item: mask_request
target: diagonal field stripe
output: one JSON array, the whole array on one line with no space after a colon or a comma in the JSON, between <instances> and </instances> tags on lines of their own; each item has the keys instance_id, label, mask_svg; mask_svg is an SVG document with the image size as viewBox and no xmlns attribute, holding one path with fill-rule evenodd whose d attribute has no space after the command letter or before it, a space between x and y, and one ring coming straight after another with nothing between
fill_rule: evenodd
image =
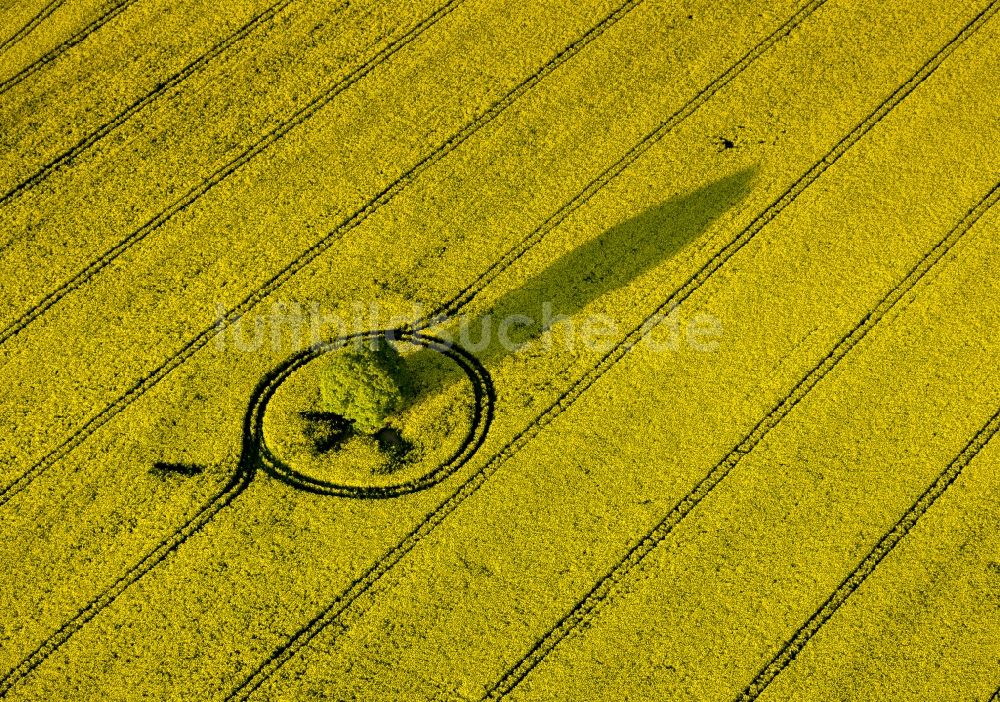
<instances>
[{"instance_id":1,"label":"diagonal field stripe","mask_svg":"<svg viewBox=\"0 0 1000 702\"><path fill-rule=\"evenodd\" d=\"M213 60L250 35L253 31L269 22L295 0L281 0L255 16L241 27L185 66L181 70L157 84L153 89L76 143L42 165L36 172L14 186L0 197L0 208L21 194L37 185L58 169L72 162L81 154L95 145L157 99L203 69Z\"/></svg>"},{"instance_id":2,"label":"diagonal field stripe","mask_svg":"<svg viewBox=\"0 0 1000 702\"><path fill-rule=\"evenodd\" d=\"M0 678L0 694L29 673L126 590L206 524L246 488L246 475L238 475L236 480L230 482L181 527L161 542L137 564L58 629L4 678ZM526 250L559 224L568 214L582 205L636 160L668 131L685 119L774 44L827 1L813 0L794 15L784 24L694 96L681 108L640 141L612 166L601 173L580 192L512 250L516 255L508 254L501 259L504 268L513 264ZM492 281L491 273L498 268L495 263L447 305L455 312L469 302Z\"/></svg>"},{"instance_id":3,"label":"diagonal field stripe","mask_svg":"<svg viewBox=\"0 0 1000 702\"><path fill-rule=\"evenodd\" d=\"M560 224L572 213L584 205L598 192L635 162L652 147L705 104L777 43L787 36L807 18L825 4L828 0L810 0L779 27L708 84L631 148L626 154L600 174L569 202L548 218L545 222L493 264L473 282L429 314L424 327L455 314L466 305L509 266L513 264L546 235Z\"/></svg>"},{"instance_id":4,"label":"diagonal field stripe","mask_svg":"<svg viewBox=\"0 0 1000 702\"><path fill-rule=\"evenodd\" d=\"M336 242L402 193L426 170L441 160L498 117L520 98L638 6L643 0L627 0L554 56L539 69L415 164L331 231L226 313L191 339L175 354L130 388L116 400L94 415L72 434L20 476L0 490L0 508L50 467L67 455L91 435L205 346L226 326L235 322L282 286ZM452 0L438 11L446 12L463 0Z\"/></svg>"},{"instance_id":5,"label":"diagonal field stripe","mask_svg":"<svg viewBox=\"0 0 1000 702\"><path fill-rule=\"evenodd\" d=\"M5 51L28 36L31 32L57 9L63 4L65 0L51 0L45 6L14 34L0 44L0 53Z\"/></svg>"},{"instance_id":6,"label":"diagonal field stripe","mask_svg":"<svg viewBox=\"0 0 1000 702\"><path fill-rule=\"evenodd\" d=\"M414 41L427 30L462 4L466 0L448 0L441 6L333 84L294 113L255 141L252 145L199 183L152 218L94 259L0 331L0 345L5 344L46 313L69 294L82 287L123 254L144 240L215 187L263 153L297 127L305 123L336 97L363 79L400 50Z\"/></svg>"},{"instance_id":7,"label":"diagonal field stripe","mask_svg":"<svg viewBox=\"0 0 1000 702\"><path fill-rule=\"evenodd\" d=\"M240 472L207 504L201 507L184 525L162 541L139 562L85 606L41 643L15 667L0 677L0 699L4 698L11 690L119 596L206 524L220 511L234 500L248 485L252 475Z\"/></svg>"},{"instance_id":8,"label":"diagonal field stripe","mask_svg":"<svg viewBox=\"0 0 1000 702\"><path fill-rule=\"evenodd\" d=\"M513 666L495 684L483 699L500 699L508 694L568 636L593 618L631 572L665 540L677 525L691 513L774 428L778 426L817 384L823 380L946 255L965 235L982 215L1000 199L999 183L943 239L868 313L836 345L727 455L678 502L662 520L628 551L625 557L606 574Z\"/></svg>"},{"instance_id":9,"label":"diagonal field stripe","mask_svg":"<svg viewBox=\"0 0 1000 702\"><path fill-rule=\"evenodd\" d=\"M529 427L517 435L479 470L468 478L401 541L357 579L329 605L281 646L230 694L228 700L245 700L269 677L324 629L339 620L346 611L468 498L472 495L512 456L537 436L541 430L568 408L642 339L649 325L664 309L676 307L692 294L844 154L932 74L954 50L974 33L993 15L1000 0L994 0L989 5L888 97L865 119L857 125L731 242L718 252L628 335L607 352L594 368L578 380L534 420Z\"/></svg>"},{"instance_id":10,"label":"diagonal field stripe","mask_svg":"<svg viewBox=\"0 0 1000 702\"><path fill-rule=\"evenodd\" d=\"M964 469L1000 430L1000 410L998 410L976 434L959 454L876 545L831 595L759 673L737 698L737 702L751 702L757 699L771 682L787 668L813 637L874 571L877 567L906 536L921 518L958 478Z\"/></svg>"},{"instance_id":11,"label":"diagonal field stripe","mask_svg":"<svg viewBox=\"0 0 1000 702\"><path fill-rule=\"evenodd\" d=\"M13 669L0 678L0 697L4 697L17 683L28 675L119 596L158 564L207 523L246 488L252 476L239 471L220 492L201 508L180 528L161 542L137 564L74 615ZM554 57L547 65L552 71L557 65L553 62L566 60L641 2L641 0L632 0L613 12L579 39ZM0 493L0 505L5 504L16 492ZM530 77L521 86L529 85ZM191 351L192 355L200 346ZM23 489L27 483L16 490ZM599 33L595 31L603 26Z\"/></svg>"},{"instance_id":12,"label":"diagonal field stripe","mask_svg":"<svg viewBox=\"0 0 1000 702\"><path fill-rule=\"evenodd\" d=\"M71 48L81 42L127 9L139 0L122 0L113 5L103 14L21 70L0 83L0 96L21 82L58 58Z\"/></svg>"}]
</instances>

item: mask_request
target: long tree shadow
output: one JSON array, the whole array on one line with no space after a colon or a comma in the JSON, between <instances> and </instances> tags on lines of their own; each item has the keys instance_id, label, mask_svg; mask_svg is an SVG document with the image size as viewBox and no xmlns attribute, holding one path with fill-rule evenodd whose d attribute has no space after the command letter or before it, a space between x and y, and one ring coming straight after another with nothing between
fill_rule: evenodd
<instances>
[{"instance_id":1,"label":"long tree shadow","mask_svg":"<svg viewBox=\"0 0 1000 702\"><path fill-rule=\"evenodd\" d=\"M736 173L699 189L664 202L614 226L588 242L561 256L518 288L503 295L488 309L472 318L460 317L447 320L428 330L434 336L453 341L474 354L487 370L496 368L503 359L536 340L558 320L570 321L596 299L628 285L637 277L675 256L703 233L713 222L748 195L756 168L750 168ZM421 348L406 355L406 364L416 380L417 396L411 397L409 406L416 407L422 402L431 402L441 392L453 391L468 379L460 367L452 363L443 363L439 351ZM317 451L337 446L352 434L348 425L335 432L337 440L328 446L317 443ZM384 433L399 432L389 424L376 435L381 446Z\"/></svg>"},{"instance_id":2,"label":"long tree shadow","mask_svg":"<svg viewBox=\"0 0 1000 702\"><path fill-rule=\"evenodd\" d=\"M436 332L473 350L487 368L494 368L507 356L540 337L556 320L570 318L595 300L612 291L626 286L637 277L676 255L707 229L711 223L742 200L749 192L756 168L748 168L694 191L659 204L609 229L593 239L560 257L544 270L502 297L487 310L472 319L458 319L445 322ZM432 351L420 351L408 357L408 364L417 372L431 361Z\"/></svg>"}]
</instances>

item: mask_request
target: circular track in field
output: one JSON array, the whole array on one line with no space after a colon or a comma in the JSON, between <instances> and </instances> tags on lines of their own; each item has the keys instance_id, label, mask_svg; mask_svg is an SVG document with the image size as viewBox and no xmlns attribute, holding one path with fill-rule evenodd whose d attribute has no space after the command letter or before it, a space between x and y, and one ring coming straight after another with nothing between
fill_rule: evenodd
<instances>
[{"instance_id":1,"label":"circular track in field","mask_svg":"<svg viewBox=\"0 0 1000 702\"><path fill-rule=\"evenodd\" d=\"M493 415L494 393L488 372L474 356L462 348L428 334L402 329L350 335L318 348L310 348L293 356L274 370L251 411L258 464L273 477L293 487L320 494L369 499L397 497L430 487L457 471L482 444ZM417 399L394 420L407 447L398 453L382 451L373 437L353 436L334 449L319 452L310 436L306 409L317 394L319 359L351 342L371 340L380 337L390 338L405 357L419 388Z\"/></svg>"}]
</instances>

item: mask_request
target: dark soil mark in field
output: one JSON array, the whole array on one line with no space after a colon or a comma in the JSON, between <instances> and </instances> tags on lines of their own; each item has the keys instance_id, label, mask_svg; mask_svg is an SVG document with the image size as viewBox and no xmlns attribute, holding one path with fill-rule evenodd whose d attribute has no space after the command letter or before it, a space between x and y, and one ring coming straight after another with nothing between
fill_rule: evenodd
<instances>
[{"instance_id":1,"label":"dark soil mark in field","mask_svg":"<svg viewBox=\"0 0 1000 702\"><path fill-rule=\"evenodd\" d=\"M399 431L393 427L387 426L377 432L375 436L381 451L394 457L399 458L403 458L412 448L412 444L405 440Z\"/></svg>"},{"instance_id":2,"label":"dark soil mark in field","mask_svg":"<svg viewBox=\"0 0 1000 702\"><path fill-rule=\"evenodd\" d=\"M204 473L205 467L201 465L185 463L174 463L161 461L154 464L150 471L153 474L162 477L166 477L170 475L178 475L186 477L192 477Z\"/></svg>"},{"instance_id":3,"label":"dark soil mark in field","mask_svg":"<svg viewBox=\"0 0 1000 702\"><path fill-rule=\"evenodd\" d=\"M330 623L336 619L494 473L532 439L625 354L616 348L567 390L552 407L543 412L424 519L405 540L354 581L353 585L260 665L229 696L243 699ZM637 159L815 11L826 0L813 0L671 114L576 196L440 309L448 315L457 313L505 269ZM210 502L96 598L91 601L0 681L0 695L25 677L104 609L225 508L248 486L257 464L248 457L258 451L250 441L258 400L275 378L269 375L260 382L244 421L244 456L234 476ZM326 249L334 240L388 202L426 168L447 154L589 43L638 4L634 1L626 2L515 89L397 181L286 270L231 311L230 316L238 318ZM69 452L210 341L212 330L205 330L138 384L91 419L0 495L5 497L25 487L31 480ZM724 259L740 248L737 240L716 257ZM691 293L686 285L664 303ZM712 267L707 265L696 277L712 275ZM620 346L626 349L632 342L632 333ZM493 390L487 376L487 389L492 402Z\"/></svg>"},{"instance_id":4,"label":"dark soil mark in field","mask_svg":"<svg viewBox=\"0 0 1000 702\"><path fill-rule=\"evenodd\" d=\"M320 454L325 454L340 447L349 436L352 430L350 422L342 416L333 412L305 411L299 414L307 422L306 429L306 434L311 441L316 452Z\"/></svg>"},{"instance_id":5,"label":"dark soil mark in field","mask_svg":"<svg viewBox=\"0 0 1000 702\"><path fill-rule=\"evenodd\" d=\"M720 153L724 151L736 148L736 142L729 138L723 136L719 136L714 140L717 146Z\"/></svg>"}]
</instances>

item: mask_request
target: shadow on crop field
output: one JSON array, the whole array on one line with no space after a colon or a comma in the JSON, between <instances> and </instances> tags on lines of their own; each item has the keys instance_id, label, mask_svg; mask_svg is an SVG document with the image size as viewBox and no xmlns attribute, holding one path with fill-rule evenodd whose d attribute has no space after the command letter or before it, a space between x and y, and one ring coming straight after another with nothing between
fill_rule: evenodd
<instances>
[{"instance_id":1,"label":"shadow on crop field","mask_svg":"<svg viewBox=\"0 0 1000 702\"><path fill-rule=\"evenodd\" d=\"M412 392L375 435L382 453L394 453L383 444L386 437L395 438L400 450L383 473L388 474L419 460L463 422L459 417L465 412L461 387L471 378L458 363L442 363L441 344L471 354L491 385L488 370L548 332L568 332L560 342L568 351L579 345L590 349L617 336L618 321L603 315L586 315L585 308L600 297L631 284L635 279L671 259L707 230L710 224L748 195L755 169L746 169L689 193L670 199L618 224L553 261L547 268L525 281L523 285L501 296L491 307L476 316L455 316L425 330L439 342L414 345L412 335L404 365L412 380ZM342 421L334 441L313 444L317 453L324 455L335 448L337 454L358 436L351 423ZM596 322L605 328L601 338L586 329ZM314 425L319 415L299 412L303 418L313 417L312 433L318 437ZM353 401L363 405L370 400L363 392ZM404 340L412 331L403 329L397 332ZM410 452L418 444L423 449ZM480 407L479 396L473 406Z\"/></svg>"},{"instance_id":2,"label":"shadow on crop field","mask_svg":"<svg viewBox=\"0 0 1000 702\"><path fill-rule=\"evenodd\" d=\"M517 289L504 295L486 311L472 319L452 320L441 325L442 335L472 350L487 367L494 367L508 355L538 338L556 322L573 317L595 300L612 291L626 286L637 277L678 254L707 229L710 224L743 199L749 192L756 168L748 168L694 191L666 201L614 226L593 239L560 257ZM434 352L421 351L409 357L408 362L415 370L424 364L423 356Z\"/></svg>"}]
</instances>

